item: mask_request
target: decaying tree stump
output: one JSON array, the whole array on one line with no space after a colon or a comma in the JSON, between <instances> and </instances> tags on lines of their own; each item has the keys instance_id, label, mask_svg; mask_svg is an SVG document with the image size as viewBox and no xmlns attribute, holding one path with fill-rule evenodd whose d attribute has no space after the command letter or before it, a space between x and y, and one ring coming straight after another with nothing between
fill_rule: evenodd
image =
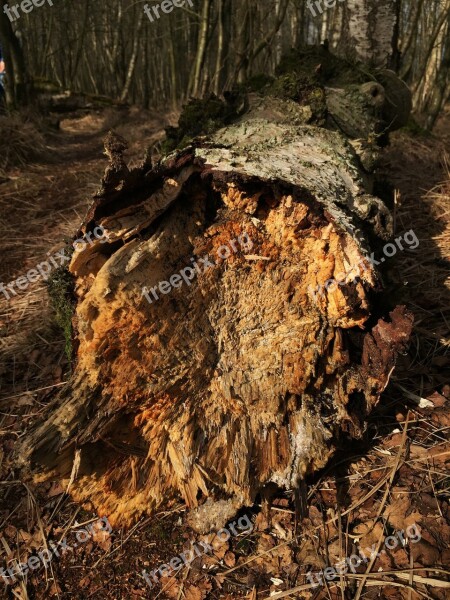
<instances>
[{"instance_id":1,"label":"decaying tree stump","mask_svg":"<svg viewBox=\"0 0 450 600\"><path fill-rule=\"evenodd\" d=\"M321 124L336 128L347 103L327 100L326 86L305 87L297 99L251 94L242 111L216 132L196 139L151 167L148 161L129 171L124 158L126 143L112 133L105 144L111 163L78 236L103 226L109 241L97 240L73 257L69 270L75 280L74 343L74 373L70 383L49 409L46 420L31 432L19 452L23 464L31 461L36 477L70 477L76 452L80 452L80 465L71 492L79 500L89 499L113 522L129 524L139 515L181 495L197 517L197 527L205 531L254 500L270 484L293 490L305 476L323 467L342 438L361 436L368 416L387 384L398 354L409 338L413 319L403 306L382 317L380 276L368 259L378 238L386 239L391 232L391 216L382 201L371 195L368 168L360 159L376 152L375 129L382 131L384 102L374 103L373 88L366 80L357 94L352 115L363 114L364 120L350 125L367 136L348 141L342 134L313 124L318 112L311 99L319 99ZM377 95L383 98L384 88L376 82ZM353 267L364 264L356 277Z\"/></svg>"}]
</instances>

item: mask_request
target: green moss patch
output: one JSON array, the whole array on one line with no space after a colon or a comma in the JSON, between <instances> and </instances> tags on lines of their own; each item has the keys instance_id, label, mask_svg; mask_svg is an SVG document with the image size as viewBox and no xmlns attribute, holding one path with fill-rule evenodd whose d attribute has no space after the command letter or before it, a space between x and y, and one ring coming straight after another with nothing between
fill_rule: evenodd
<instances>
[{"instance_id":1,"label":"green moss patch","mask_svg":"<svg viewBox=\"0 0 450 600\"><path fill-rule=\"evenodd\" d=\"M235 114L232 106L219 98L216 95L212 94L204 99L191 99L188 104L184 106L179 120L178 127L170 127L166 128L166 139L162 145L162 152L166 154L178 148L180 149L186 146L196 137L202 135L208 135L213 133L230 122Z\"/></svg>"},{"instance_id":2,"label":"green moss patch","mask_svg":"<svg viewBox=\"0 0 450 600\"><path fill-rule=\"evenodd\" d=\"M255 93L264 96L270 96L295 102L301 106L307 107L305 123L318 125L324 127L326 123L327 109L325 86L345 87L359 84L375 79L375 74L368 72L364 65L346 60L331 54L325 46L314 46L293 50L283 57L276 71L276 77L261 74L251 77L246 83L237 85L230 91L224 93L224 100L212 94L203 99L192 99L184 106L177 127L167 127L166 132L166 139L162 142L161 149L163 155L187 146L195 138L202 135L210 135L219 129L234 122L237 118L246 112L248 104L247 97L248 93Z\"/></svg>"},{"instance_id":3,"label":"green moss patch","mask_svg":"<svg viewBox=\"0 0 450 600\"><path fill-rule=\"evenodd\" d=\"M294 101L302 106L310 106L312 116L308 122L324 126L327 111L325 89L314 75L307 75L291 72L279 76L267 90L267 95L273 96L285 100L290 100Z\"/></svg>"},{"instance_id":4,"label":"green moss patch","mask_svg":"<svg viewBox=\"0 0 450 600\"><path fill-rule=\"evenodd\" d=\"M354 63L330 53L326 47L322 46L312 46L292 50L282 58L279 65L276 70L277 76L283 75L287 73L296 73L306 79L313 78L315 82L323 85L331 83L343 85L354 83L363 83L373 79L373 75L367 71L367 67L354 61Z\"/></svg>"},{"instance_id":5,"label":"green moss patch","mask_svg":"<svg viewBox=\"0 0 450 600\"><path fill-rule=\"evenodd\" d=\"M63 331L65 339L65 351L70 365L72 359L72 336L73 332L72 323L72 319L74 312L75 303L74 298L74 282L73 277L65 267L60 267L53 272L47 283L50 298L55 314L56 321Z\"/></svg>"}]
</instances>

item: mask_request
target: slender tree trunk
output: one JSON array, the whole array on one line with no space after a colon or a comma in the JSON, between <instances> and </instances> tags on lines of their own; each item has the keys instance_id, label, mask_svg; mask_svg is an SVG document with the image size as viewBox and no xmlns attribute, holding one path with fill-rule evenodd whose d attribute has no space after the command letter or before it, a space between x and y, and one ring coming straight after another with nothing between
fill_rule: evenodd
<instances>
[{"instance_id":1,"label":"slender tree trunk","mask_svg":"<svg viewBox=\"0 0 450 600\"><path fill-rule=\"evenodd\" d=\"M271 45L274 39L283 23L290 0L281 0L278 9L274 25L273 27L261 42L255 48L251 55L251 61L253 62L258 55L266 48Z\"/></svg>"},{"instance_id":2,"label":"slender tree trunk","mask_svg":"<svg viewBox=\"0 0 450 600\"><path fill-rule=\"evenodd\" d=\"M140 35L142 27L144 14L141 11L139 14L137 27L134 33L133 47L126 78L124 86L120 95L120 101L123 102L127 99L135 70L137 61L140 42Z\"/></svg>"},{"instance_id":3,"label":"slender tree trunk","mask_svg":"<svg viewBox=\"0 0 450 600\"><path fill-rule=\"evenodd\" d=\"M446 26L446 22L450 14L450 1L446 0L446 9L441 15L435 26L429 41L427 49L424 53L420 68L415 77L416 84L413 88L413 93L416 105L422 110L425 103L427 89L430 84L430 75L433 69L436 65L436 62L440 60L440 56L436 54L436 46L439 40L443 35L443 30Z\"/></svg>"},{"instance_id":4,"label":"slender tree trunk","mask_svg":"<svg viewBox=\"0 0 450 600\"><path fill-rule=\"evenodd\" d=\"M197 49L192 78L192 83L190 87L190 96L196 96L199 94L202 69L205 60L207 45L208 33L210 22L210 17L212 0L203 0L200 28Z\"/></svg>"},{"instance_id":5,"label":"slender tree trunk","mask_svg":"<svg viewBox=\"0 0 450 600\"><path fill-rule=\"evenodd\" d=\"M419 0L411 26L407 41L402 49L402 63L400 72L400 76L406 81L409 81L410 75L414 61L416 44L413 43L417 35L418 26L424 3L424 0Z\"/></svg>"},{"instance_id":6,"label":"slender tree trunk","mask_svg":"<svg viewBox=\"0 0 450 600\"><path fill-rule=\"evenodd\" d=\"M392 55L390 61L390 68L397 73L399 72L400 66L401 57L400 46L399 47L400 42L399 38L400 34L400 24L402 5L402 0L395 0L395 19L393 35L392 50Z\"/></svg>"},{"instance_id":7,"label":"slender tree trunk","mask_svg":"<svg viewBox=\"0 0 450 600\"><path fill-rule=\"evenodd\" d=\"M80 34L71 73L70 78L72 82L76 82L77 73L81 58L84 46L85 46L85 40L89 21L90 13L90 8L89 4L86 4L82 22Z\"/></svg>"},{"instance_id":8,"label":"slender tree trunk","mask_svg":"<svg viewBox=\"0 0 450 600\"><path fill-rule=\"evenodd\" d=\"M50 52L51 42L54 29L54 16L52 12L49 18L47 34L46 41L43 54L41 66L40 70L38 71L41 76L44 76L47 70L48 56Z\"/></svg>"},{"instance_id":9,"label":"slender tree trunk","mask_svg":"<svg viewBox=\"0 0 450 600\"><path fill-rule=\"evenodd\" d=\"M250 42L250 0L243 0L238 13L237 44L236 58L235 77L238 83L245 82L248 78L249 52L248 53Z\"/></svg>"},{"instance_id":10,"label":"slender tree trunk","mask_svg":"<svg viewBox=\"0 0 450 600\"><path fill-rule=\"evenodd\" d=\"M219 95L221 88L221 84L223 80L224 59L225 53L225 4L226 0L219 0L218 11L218 21L218 32L217 51L215 69L213 81L213 89L215 94Z\"/></svg>"},{"instance_id":11,"label":"slender tree trunk","mask_svg":"<svg viewBox=\"0 0 450 600\"><path fill-rule=\"evenodd\" d=\"M170 21L170 33L169 54L170 76L169 87L170 85L170 95L172 108L176 109L178 102L178 83L177 72L176 49L176 34L173 27L172 21Z\"/></svg>"},{"instance_id":12,"label":"slender tree trunk","mask_svg":"<svg viewBox=\"0 0 450 600\"><path fill-rule=\"evenodd\" d=\"M392 42L396 19L395 6L395 0L347 0L348 37L345 41L347 55L375 66L386 66L389 62L392 55Z\"/></svg>"},{"instance_id":13,"label":"slender tree trunk","mask_svg":"<svg viewBox=\"0 0 450 600\"><path fill-rule=\"evenodd\" d=\"M450 54L450 13L447 19L447 26L443 38L444 47L441 62L437 70L437 75L434 81L434 86L425 109L427 113L426 128L431 131L435 124L440 112L448 99L449 95Z\"/></svg>"}]
</instances>

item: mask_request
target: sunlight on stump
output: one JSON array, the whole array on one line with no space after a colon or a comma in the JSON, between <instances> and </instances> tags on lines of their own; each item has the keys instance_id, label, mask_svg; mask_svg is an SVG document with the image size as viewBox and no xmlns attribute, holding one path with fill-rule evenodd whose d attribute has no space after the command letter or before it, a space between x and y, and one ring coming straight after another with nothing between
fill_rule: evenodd
<instances>
[{"instance_id":1,"label":"sunlight on stump","mask_svg":"<svg viewBox=\"0 0 450 600\"><path fill-rule=\"evenodd\" d=\"M70 477L75 451L81 449L80 471L70 490L75 500L91 500L100 514L106 514L112 524L130 525L141 515L182 497L191 510L192 524L204 532L226 520L274 484L282 489L295 490L302 479L323 467L339 444L363 434L367 417L389 381L398 352L403 350L411 332L412 316L401 306L389 313L381 308L381 280L368 260L376 239L387 239L392 232L392 218L381 200L372 196L356 148L337 132L305 124L305 108L289 101L252 98L247 112L236 122L177 151L153 167L147 163L129 171L123 157L127 143L111 133L105 144L111 162L79 235L102 225L109 239L107 243L96 242L74 257L69 269L75 280L76 306L73 319L75 364L71 381L49 409L47 419L28 436L20 451L22 463L32 462L35 480Z\"/></svg>"}]
</instances>

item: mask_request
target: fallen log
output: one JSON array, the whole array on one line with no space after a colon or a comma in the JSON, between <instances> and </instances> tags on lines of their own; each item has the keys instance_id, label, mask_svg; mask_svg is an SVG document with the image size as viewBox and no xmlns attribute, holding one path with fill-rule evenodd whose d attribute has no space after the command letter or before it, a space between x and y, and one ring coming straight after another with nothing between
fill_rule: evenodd
<instances>
[{"instance_id":1,"label":"fallen log","mask_svg":"<svg viewBox=\"0 0 450 600\"><path fill-rule=\"evenodd\" d=\"M19 452L22 465L32 462L35 478L71 478L70 492L80 501L88 499L113 523L130 524L141 514L181 496L192 511L192 523L200 530L207 531L274 486L295 490L301 480L324 466L341 441L363 435L367 418L389 381L397 353L403 351L412 327L412 317L404 307L395 307L388 316L381 310L381 277L369 259L377 241L392 234L392 217L383 202L370 194L369 175L356 151L363 145L366 154L370 139L348 140L341 132L310 124L318 115L310 87L301 100L252 93L230 122L215 132L192 140L154 165L148 161L130 170L125 162L126 141L110 133L105 146L111 163L77 238L101 226L108 239L96 240L74 255L69 268L74 284L73 346L74 372L69 384L49 408L45 421L29 434ZM359 129L371 133L383 106L364 101L362 105L374 112ZM337 104L339 112L343 103L329 102L320 116L323 126ZM170 132L178 141L183 132Z\"/></svg>"}]
</instances>

